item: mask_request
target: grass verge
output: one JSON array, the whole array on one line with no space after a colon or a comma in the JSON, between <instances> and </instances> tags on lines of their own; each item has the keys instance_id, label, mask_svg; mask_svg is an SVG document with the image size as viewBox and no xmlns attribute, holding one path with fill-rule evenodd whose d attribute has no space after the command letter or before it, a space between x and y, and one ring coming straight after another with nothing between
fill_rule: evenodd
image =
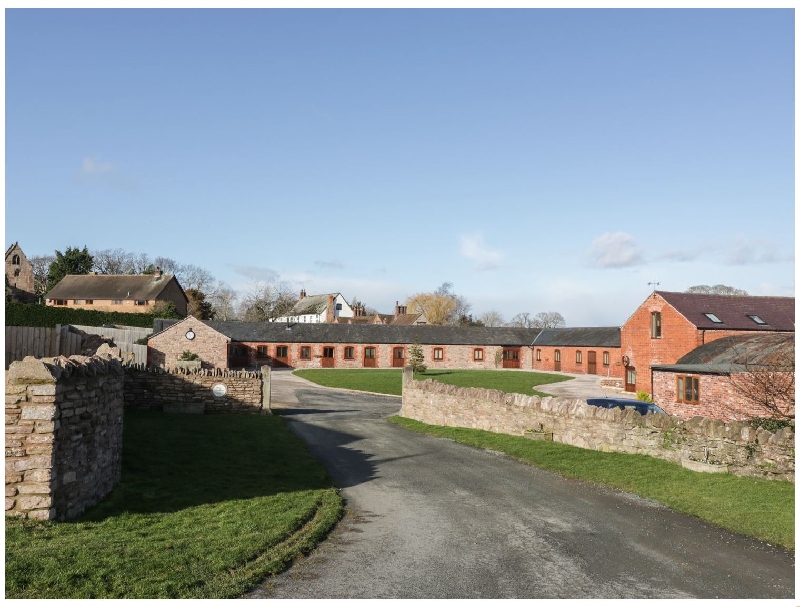
<instances>
[{"instance_id":1,"label":"grass verge","mask_svg":"<svg viewBox=\"0 0 800 607\"><path fill-rule=\"evenodd\" d=\"M125 413L122 481L109 496L79 519L67 522L42 522L6 518L6 598L233 598L252 588L266 576L280 572L296 557L314 547L342 515L342 501L322 467L311 458L301 440L289 432L280 417L234 415L198 416L129 411Z\"/></svg>"},{"instance_id":2,"label":"grass verge","mask_svg":"<svg viewBox=\"0 0 800 607\"><path fill-rule=\"evenodd\" d=\"M568 380L568 376L526 371L500 370L429 370L424 373L415 373L415 379L423 380L430 379L455 386L494 389L506 392L542 396L547 395L536 390L534 386ZM350 389L392 395L402 395L402 369L309 369L293 371L298 376L326 387Z\"/></svg>"},{"instance_id":3,"label":"grass verge","mask_svg":"<svg viewBox=\"0 0 800 607\"><path fill-rule=\"evenodd\" d=\"M648 456L599 452L553 442L533 441L525 438L472 429L428 425L411 419L395 416L388 420L413 431L451 439L471 446L499 451L524 462L575 479L597 483L655 500L678 512L692 515L720 527L794 550L794 512L795 488L793 483L757 479L726 474L707 474L690 471L676 464Z\"/></svg>"}]
</instances>

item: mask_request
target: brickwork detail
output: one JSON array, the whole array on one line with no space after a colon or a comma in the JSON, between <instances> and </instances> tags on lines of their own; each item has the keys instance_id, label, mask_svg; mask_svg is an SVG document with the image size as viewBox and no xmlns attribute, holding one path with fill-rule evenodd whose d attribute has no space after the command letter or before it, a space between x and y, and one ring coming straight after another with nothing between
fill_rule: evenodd
<instances>
[{"instance_id":1,"label":"brickwork detail","mask_svg":"<svg viewBox=\"0 0 800 607\"><path fill-rule=\"evenodd\" d=\"M36 359L29 357L11 364L6 376L6 515L48 520L73 518L104 497L119 482L121 473L122 425L124 373L121 361L110 357L87 357L75 355L69 358Z\"/></svg>"},{"instance_id":2,"label":"brickwork detail","mask_svg":"<svg viewBox=\"0 0 800 607\"><path fill-rule=\"evenodd\" d=\"M229 339L225 336L192 317L187 317L160 334L156 334L148 340L148 365L167 368L174 368L178 358L187 350L199 355L204 369L221 368L227 368L227 355ZM194 335L194 339L187 339L186 334L191 330Z\"/></svg>"},{"instance_id":3,"label":"brickwork detail","mask_svg":"<svg viewBox=\"0 0 800 607\"><path fill-rule=\"evenodd\" d=\"M755 430L743 422L723 422L697 417L685 420L665 415L641 415L632 410L606 409L590 406L581 400L509 394L494 390L460 388L428 380L423 382L412 379L407 369L403 378L403 399L400 415L430 424L472 428L513 435L524 435L526 430L541 429L553 433L553 441L593 450L643 454L679 463L684 459L725 464L733 474L745 476L794 481L794 432L788 427L773 433L761 429Z\"/></svg>"}]
</instances>

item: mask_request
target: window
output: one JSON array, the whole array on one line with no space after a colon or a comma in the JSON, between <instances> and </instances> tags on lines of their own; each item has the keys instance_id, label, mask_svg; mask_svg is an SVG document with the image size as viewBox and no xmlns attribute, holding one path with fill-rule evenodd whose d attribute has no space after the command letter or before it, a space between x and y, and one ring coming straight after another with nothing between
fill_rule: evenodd
<instances>
[{"instance_id":1,"label":"window","mask_svg":"<svg viewBox=\"0 0 800 607\"><path fill-rule=\"evenodd\" d=\"M13 273L15 277L17 277L19 276L21 271L20 268L15 268Z\"/></svg>"},{"instance_id":2,"label":"window","mask_svg":"<svg viewBox=\"0 0 800 607\"><path fill-rule=\"evenodd\" d=\"M374 347L368 347L364 348L364 358L367 359L375 359L376 357L376 348Z\"/></svg>"},{"instance_id":3,"label":"window","mask_svg":"<svg viewBox=\"0 0 800 607\"><path fill-rule=\"evenodd\" d=\"M398 348L394 348L394 358L397 359L404 359L404 349L401 347L396 347Z\"/></svg>"},{"instance_id":4,"label":"window","mask_svg":"<svg viewBox=\"0 0 800 607\"><path fill-rule=\"evenodd\" d=\"M303 359L310 359L311 357L311 347L307 346L301 346L300 351L300 358Z\"/></svg>"},{"instance_id":5,"label":"window","mask_svg":"<svg viewBox=\"0 0 800 607\"><path fill-rule=\"evenodd\" d=\"M751 320L757 324L762 325L767 325L768 323L766 322L757 315L753 314L747 314L746 316L751 319Z\"/></svg>"},{"instance_id":6,"label":"window","mask_svg":"<svg viewBox=\"0 0 800 607\"><path fill-rule=\"evenodd\" d=\"M335 310L337 311L341 311L342 309L342 305L341 303L337 303L336 305L335 303Z\"/></svg>"},{"instance_id":7,"label":"window","mask_svg":"<svg viewBox=\"0 0 800 607\"><path fill-rule=\"evenodd\" d=\"M354 359L354 347L350 346L348 346L344 348L344 358L347 359Z\"/></svg>"},{"instance_id":8,"label":"window","mask_svg":"<svg viewBox=\"0 0 800 607\"><path fill-rule=\"evenodd\" d=\"M610 364L610 356L609 352L605 351L607 352L603 352L603 365L605 366L609 366Z\"/></svg>"},{"instance_id":9,"label":"window","mask_svg":"<svg viewBox=\"0 0 800 607\"><path fill-rule=\"evenodd\" d=\"M123 301L118 299L114 299L113 301L112 299L112 304L115 305L122 305Z\"/></svg>"},{"instance_id":10,"label":"window","mask_svg":"<svg viewBox=\"0 0 800 607\"><path fill-rule=\"evenodd\" d=\"M135 305L140 306L144 306L148 304L147 300L136 300L134 303Z\"/></svg>"},{"instance_id":11,"label":"window","mask_svg":"<svg viewBox=\"0 0 800 607\"><path fill-rule=\"evenodd\" d=\"M656 339L661 337L661 312L651 312L651 338Z\"/></svg>"},{"instance_id":12,"label":"window","mask_svg":"<svg viewBox=\"0 0 800 607\"><path fill-rule=\"evenodd\" d=\"M634 368L628 367L626 373L626 384L633 386L635 386L636 382L636 372Z\"/></svg>"},{"instance_id":13,"label":"window","mask_svg":"<svg viewBox=\"0 0 800 607\"><path fill-rule=\"evenodd\" d=\"M536 349L536 361L539 361L539 363L542 359L541 349Z\"/></svg>"},{"instance_id":14,"label":"window","mask_svg":"<svg viewBox=\"0 0 800 607\"><path fill-rule=\"evenodd\" d=\"M283 345L281 346L277 346L276 349L276 357L279 358L288 358L288 346Z\"/></svg>"},{"instance_id":15,"label":"window","mask_svg":"<svg viewBox=\"0 0 800 607\"><path fill-rule=\"evenodd\" d=\"M434 361L442 361L443 359L443 348L438 347L433 349L433 357Z\"/></svg>"},{"instance_id":16,"label":"window","mask_svg":"<svg viewBox=\"0 0 800 607\"><path fill-rule=\"evenodd\" d=\"M561 354L560 350L556 349L554 352L554 361L557 362L561 362Z\"/></svg>"},{"instance_id":17,"label":"window","mask_svg":"<svg viewBox=\"0 0 800 607\"><path fill-rule=\"evenodd\" d=\"M676 398L677 402L690 403L699 404L699 377L684 376L680 375L676 377Z\"/></svg>"},{"instance_id":18,"label":"window","mask_svg":"<svg viewBox=\"0 0 800 607\"><path fill-rule=\"evenodd\" d=\"M704 313L705 316L710 320L715 323L721 323L723 322L719 317L712 313Z\"/></svg>"},{"instance_id":19,"label":"window","mask_svg":"<svg viewBox=\"0 0 800 607\"><path fill-rule=\"evenodd\" d=\"M89 304L93 304L93 299L88 299L84 301L86 302L84 303Z\"/></svg>"},{"instance_id":20,"label":"window","mask_svg":"<svg viewBox=\"0 0 800 607\"><path fill-rule=\"evenodd\" d=\"M576 364L582 364L582 351L578 350L576 351L575 360Z\"/></svg>"},{"instance_id":21,"label":"window","mask_svg":"<svg viewBox=\"0 0 800 607\"><path fill-rule=\"evenodd\" d=\"M73 304L80 305L84 304L84 300L80 299L75 299Z\"/></svg>"},{"instance_id":22,"label":"window","mask_svg":"<svg viewBox=\"0 0 800 607\"><path fill-rule=\"evenodd\" d=\"M481 348L475 348L473 351L473 360L476 361L483 361L484 359L484 350Z\"/></svg>"},{"instance_id":23,"label":"window","mask_svg":"<svg viewBox=\"0 0 800 607\"><path fill-rule=\"evenodd\" d=\"M234 356L244 356L245 354L245 349L243 346L235 345L231 347L231 355Z\"/></svg>"},{"instance_id":24,"label":"window","mask_svg":"<svg viewBox=\"0 0 800 607\"><path fill-rule=\"evenodd\" d=\"M257 357L262 358L266 358L267 356L267 346L258 346L256 347Z\"/></svg>"},{"instance_id":25,"label":"window","mask_svg":"<svg viewBox=\"0 0 800 607\"><path fill-rule=\"evenodd\" d=\"M335 354L335 350L334 347L323 347L323 358L333 358Z\"/></svg>"},{"instance_id":26,"label":"window","mask_svg":"<svg viewBox=\"0 0 800 607\"><path fill-rule=\"evenodd\" d=\"M15 254L12 258L12 264L16 265L20 265L20 256Z\"/></svg>"},{"instance_id":27,"label":"window","mask_svg":"<svg viewBox=\"0 0 800 607\"><path fill-rule=\"evenodd\" d=\"M52 300L54 305L59 306L63 306L67 305L67 300L65 299L54 299L56 300Z\"/></svg>"}]
</instances>

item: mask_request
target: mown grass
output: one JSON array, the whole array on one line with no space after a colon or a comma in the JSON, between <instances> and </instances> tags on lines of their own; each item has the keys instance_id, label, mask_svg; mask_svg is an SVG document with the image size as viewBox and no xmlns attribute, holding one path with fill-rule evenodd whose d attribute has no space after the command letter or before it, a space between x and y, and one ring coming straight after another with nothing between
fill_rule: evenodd
<instances>
[{"instance_id":1,"label":"mown grass","mask_svg":"<svg viewBox=\"0 0 800 607\"><path fill-rule=\"evenodd\" d=\"M500 390L504 392L543 396L547 395L536 390L534 386L568 380L567 376L526 371L502 370L429 370L423 373L415 373L415 379L421 380L432 379L444 383L464 387L484 388ZM402 369L308 369L293 371L296 375L325 387L350 389L392 395L402 395Z\"/></svg>"},{"instance_id":2,"label":"mown grass","mask_svg":"<svg viewBox=\"0 0 800 607\"><path fill-rule=\"evenodd\" d=\"M291 560L314 547L341 516L343 502L321 466L311 458L302 442L287 430L281 418L238 415L202 416L125 412L122 481L106 499L74 522L42 522L6 519L6 598L228 598L240 596L268 575L282 571Z\"/></svg>"},{"instance_id":3,"label":"mown grass","mask_svg":"<svg viewBox=\"0 0 800 607\"><path fill-rule=\"evenodd\" d=\"M537 467L555 472L569 478L597 483L658 501L676 511L695 516L717 526L794 550L794 512L795 492L794 483L770 481L727 474L708 474L690 471L676 464L648 456L599 452L548 441L532 441L523 437L506 435L471 429L430 425L395 415L390 421L413 431L450 439L469 445L501 452Z\"/></svg>"}]
</instances>

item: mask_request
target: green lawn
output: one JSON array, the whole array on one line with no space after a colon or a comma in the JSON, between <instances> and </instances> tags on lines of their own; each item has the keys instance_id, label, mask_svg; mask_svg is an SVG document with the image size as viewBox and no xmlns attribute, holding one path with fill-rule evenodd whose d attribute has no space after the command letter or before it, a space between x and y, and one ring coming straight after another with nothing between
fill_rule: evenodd
<instances>
[{"instance_id":1,"label":"green lawn","mask_svg":"<svg viewBox=\"0 0 800 607\"><path fill-rule=\"evenodd\" d=\"M788 482L770 481L725 474L706 474L687 470L676 464L648 456L599 452L553 442L533 441L523 437L506 435L471 429L428 425L417 421L395 416L389 420L414 431L450 439L473 446L501 452L542 469L550 470L570 478L597 483L656 500L676 511L696 516L717 526L794 550L795 498L795 485Z\"/></svg>"},{"instance_id":2,"label":"green lawn","mask_svg":"<svg viewBox=\"0 0 800 607\"><path fill-rule=\"evenodd\" d=\"M341 515L343 502L322 468L311 458L302 442L287 430L281 417L236 415L176 415L148 412L126 412L124 423L123 475L120 485L102 502L78 520L68 522L38 522L6 518L6 598L229 598L241 595L268 575L281 571L292 559L316 546Z\"/></svg>"},{"instance_id":3,"label":"green lawn","mask_svg":"<svg viewBox=\"0 0 800 607\"><path fill-rule=\"evenodd\" d=\"M430 379L444 383L464 387L473 387L494 389L506 392L543 396L547 395L534 389L534 386L568 380L567 376L526 371L506 370L431 370L415 374L415 379L421 380ZM358 390L393 395L401 395L402 369L313 369L293 371L296 375L323 386Z\"/></svg>"}]
</instances>

